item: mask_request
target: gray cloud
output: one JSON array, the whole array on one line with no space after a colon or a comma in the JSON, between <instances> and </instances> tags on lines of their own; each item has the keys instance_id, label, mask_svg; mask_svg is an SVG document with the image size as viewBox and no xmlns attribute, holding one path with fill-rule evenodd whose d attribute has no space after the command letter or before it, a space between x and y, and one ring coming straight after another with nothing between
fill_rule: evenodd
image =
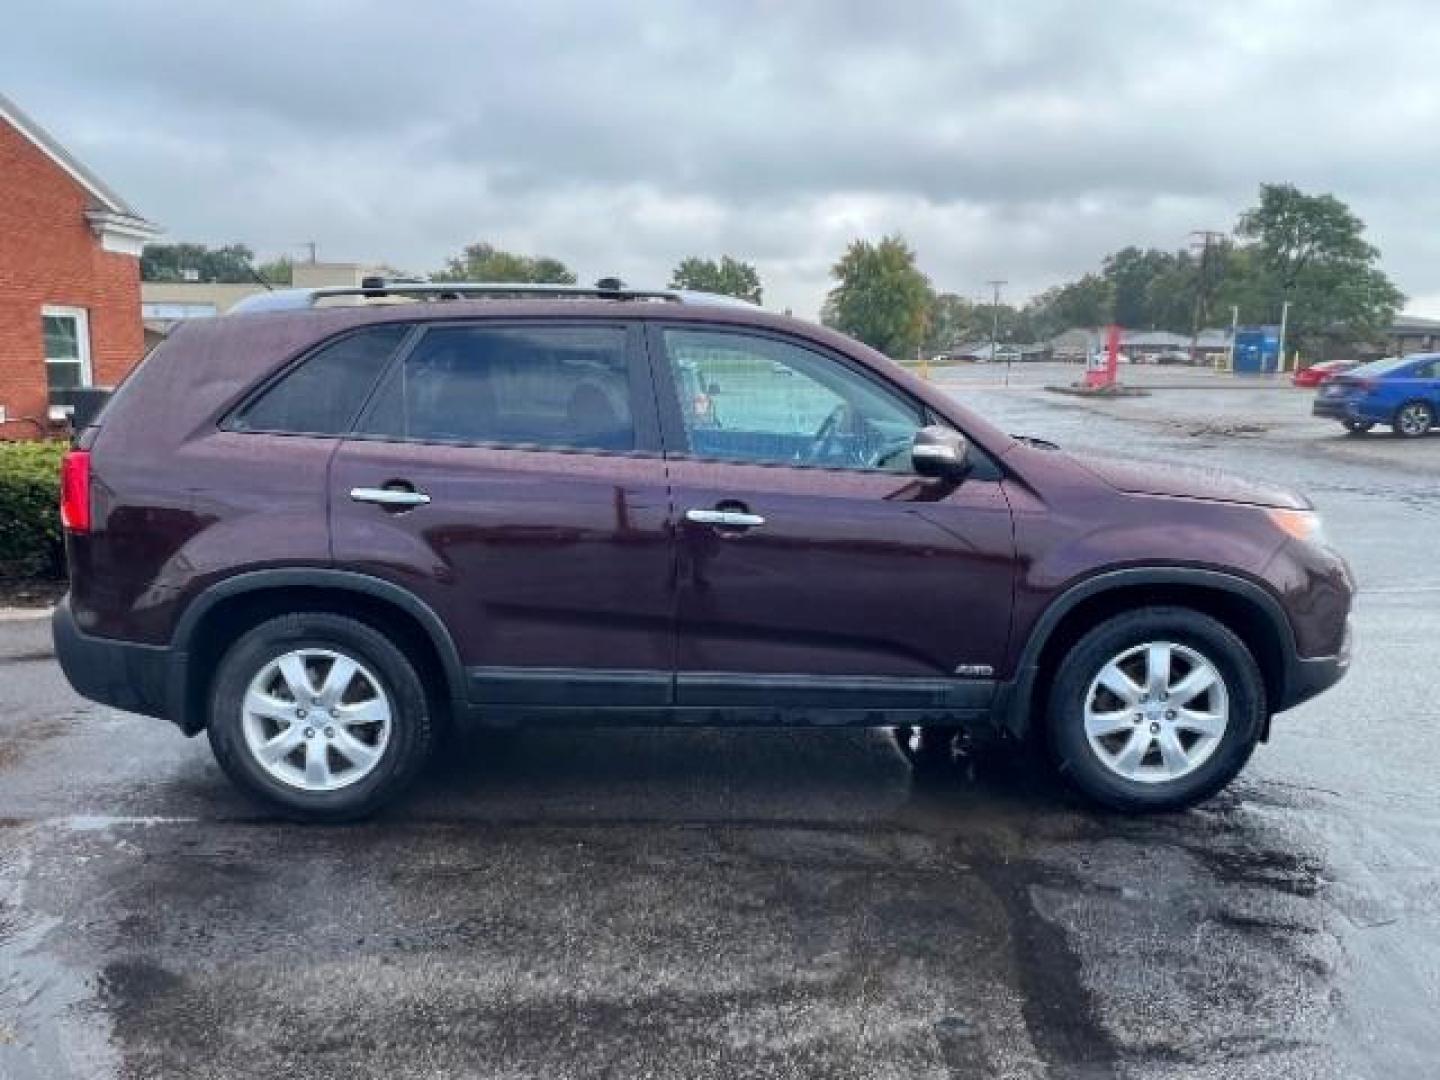
<instances>
[{"instance_id":1,"label":"gray cloud","mask_svg":"<svg viewBox=\"0 0 1440 1080\"><path fill-rule=\"evenodd\" d=\"M731 252L759 263L771 303L813 315L826 289L828 268L850 238L902 230L938 286L973 295L986 277L1006 276L1023 295L1092 267L1104 252L1130 242L1180 247L1192 228L1228 227L1264 179L1335 191L1366 217L1391 273L1422 309L1440 314L1440 236L1426 227L1440 208L1440 77L1432 73L1440 33L1425 2L1353 4L1340 0L1219 0L1202 5L1136 0L1086 5L1047 0L996 5L825 0L577 4L502 2L459 6L421 3L74 4L51 1L12 8L0 52L8 92L177 239L246 240L267 255L315 238L326 256L383 260L421 272L473 238L564 258L587 277L616 271L634 282L661 282L684 254Z\"/></svg>"}]
</instances>

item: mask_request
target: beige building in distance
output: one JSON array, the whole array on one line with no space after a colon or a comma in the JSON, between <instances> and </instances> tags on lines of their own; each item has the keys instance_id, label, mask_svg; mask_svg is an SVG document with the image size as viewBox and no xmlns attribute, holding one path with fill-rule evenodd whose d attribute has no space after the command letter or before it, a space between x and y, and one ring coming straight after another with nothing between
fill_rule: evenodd
<instances>
[{"instance_id":1,"label":"beige building in distance","mask_svg":"<svg viewBox=\"0 0 1440 1080\"><path fill-rule=\"evenodd\" d=\"M141 312L144 323L147 348L162 338L176 323L187 319L211 317L225 313L243 299L268 290L259 281L252 283L167 282L141 282ZM278 288L359 287L363 278L377 275L394 277L394 270L382 265L339 262L298 262L293 265L291 286L274 286Z\"/></svg>"}]
</instances>

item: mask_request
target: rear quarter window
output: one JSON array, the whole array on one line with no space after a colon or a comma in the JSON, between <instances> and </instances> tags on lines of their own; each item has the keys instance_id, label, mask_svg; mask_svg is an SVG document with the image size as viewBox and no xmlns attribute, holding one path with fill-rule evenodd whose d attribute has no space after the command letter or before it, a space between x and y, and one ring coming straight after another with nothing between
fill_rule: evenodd
<instances>
[{"instance_id":1,"label":"rear quarter window","mask_svg":"<svg viewBox=\"0 0 1440 1080\"><path fill-rule=\"evenodd\" d=\"M347 433L386 364L411 328L404 324L389 324L353 332L318 347L237 411L224 426L233 431L320 435L339 435Z\"/></svg>"}]
</instances>

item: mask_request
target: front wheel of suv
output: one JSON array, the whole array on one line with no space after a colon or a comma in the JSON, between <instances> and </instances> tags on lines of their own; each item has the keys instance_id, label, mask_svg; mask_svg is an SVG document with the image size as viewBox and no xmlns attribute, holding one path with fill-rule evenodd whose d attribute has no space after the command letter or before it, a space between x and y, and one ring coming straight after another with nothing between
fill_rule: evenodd
<instances>
[{"instance_id":1,"label":"front wheel of suv","mask_svg":"<svg viewBox=\"0 0 1440 1080\"><path fill-rule=\"evenodd\" d=\"M1265 711L1265 689L1259 667L1242 641L1221 622L1196 611L1175 607L1148 607L1115 616L1083 635L1060 664L1049 701L1048 735L1061 772L1087 797L1110 808L1130 812L1174 810L1193 805L1219 792L1246 765L1262 728Z\"/></svg>"},{"instance_id":2,"label":"front wheel of suv","mask_svg":"<svg viewBox=\"0 0 1440 1080\"><path fill-rule=\"evenodd\" d=\"M408 656L374 628L351 618L314 611L283 616L263 622L240 637L224 656L216 675L207 732L216 758L229 777L244 789L299 820L334 822L364 817L394 798L415 778L429 755L434 730L423 684Z\"/></svg>"}]
</instances>

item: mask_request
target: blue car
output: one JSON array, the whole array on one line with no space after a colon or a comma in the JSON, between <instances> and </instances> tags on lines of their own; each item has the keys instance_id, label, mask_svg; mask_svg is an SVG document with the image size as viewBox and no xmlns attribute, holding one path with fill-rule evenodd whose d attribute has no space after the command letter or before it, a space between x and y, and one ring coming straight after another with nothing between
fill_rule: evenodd
<instances>
[{"instance_id":1,"label":"blue car","mask_svg":"<svg viewBox=\"0 0 1440 1080\"><path fill-rule=\"evenodd\" d=\"M1339 420L1350 434L1365 434L1378 424L1389 425L1397 436L1414 438L1426 435L1440 418L1440 354L1418 354L1404 357L1383 359L1356 368L1325 383L1318 392L1312 411L1314 415Z\"/></svg>"}]
</instances>

